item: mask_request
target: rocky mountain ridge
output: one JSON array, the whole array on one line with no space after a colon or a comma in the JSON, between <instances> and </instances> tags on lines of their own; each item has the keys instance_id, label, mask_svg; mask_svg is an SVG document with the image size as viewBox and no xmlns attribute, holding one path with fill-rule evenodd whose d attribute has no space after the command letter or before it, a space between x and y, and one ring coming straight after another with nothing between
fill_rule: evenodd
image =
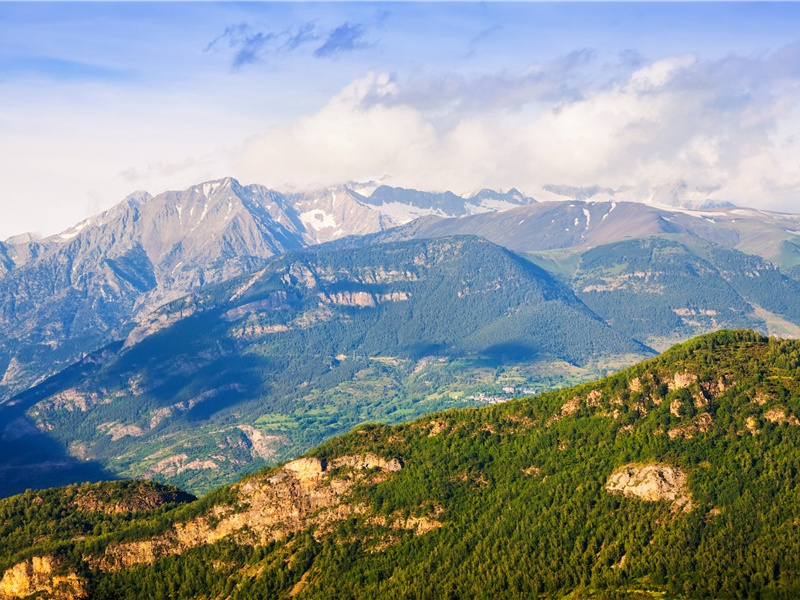
<instances>
[{"instance_id":1,"label":"rocky mountain ridge","mask_svg":"<svg viewBox=\"0 0 800 600\"><path fill-rule=\"evenodd\" d=\"M258 185L245 186L228 178L154 196L139 191L104 213L85 220L55 236L36 241L31 235L15 236L0 245L0 398L23 388L109 342L126 336L131 326L131 319L203 285L220 282L262 266L272 256L345 236L372 233L402 224L420 215L451 216L534 202L515 191L503 194L486 190L473 198L462 199L452 194L436 194L380 186L366 197L345 186L310 194L285 195Z\"/></svg>"},{"instance_id":2,"label":"rocky mountain ridge","mask_svg":"<svg viewBox=\"0 0 800 600\"><path fill-rule=\"evenodd\" d=\"M727 206L704 210L658 207L642 203L606 201L574 201L542 202L492 213L470 215L459 218L427 217L400 227L366 237L343 240L340 244L360 244L455 235L477 235L517 252L541 252L568 250L574 253L602 245L629 239L656 236L671 236L682 241L691 238L758 256L777 265L786 273L800 272L800 215Z\"/></svg>"}]
</instances>

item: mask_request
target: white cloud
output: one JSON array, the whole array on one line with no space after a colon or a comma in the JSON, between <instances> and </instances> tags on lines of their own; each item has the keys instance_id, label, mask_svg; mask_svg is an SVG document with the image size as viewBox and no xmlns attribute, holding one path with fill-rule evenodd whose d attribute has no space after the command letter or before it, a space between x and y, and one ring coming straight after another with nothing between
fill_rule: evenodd
<instances>
[{"instance_id":1,"label":"white cloud","mask_svg":"<svg viewBox=\"0 0 800 600\"><path fill-rule=\"evenodd\" d=\"M640 201L713 199L780 210L800 210L799 107L800 95L795 66L800 65L800 50L796 46L762 58L733 57L706 64L692 55L669 57L638 67L620 78L618 70L605 81L579 80L574 59L560 63L571 82L569 92L560 93L551 65L535 65L520 74L482 75L469 80L445 75L440 82L410 80L402 82L387 74L373 74L355 81L316 112L252 138L243 149L236 169L240 177L274 186L308 187L390 175L393 184L466 193L482 187L518 187L535 196L548 197L542 189L547 183L580 186L598 185L621 190L618 197Z\"/></svg>"},{"instance_id":2,"label":"white cloud","mask_svg":"<svg viewBox=\"0 0 800 600\"><path fill-rule=\"evenodd\" d=\"M366 93L388 93L390 84L388 77L379 75L356 81L346 88L317 113L299 119L289 126L274 127L267 134L256 137L247 142L235 174L243 178L281 188L311 188L348 181L352 179L372 179L384 175L387 169L397 173L420 169L419 159L436 152L437 136L432 125L426 121L423 115L410 107L376 104L366 107L361 104Z\"/></svg>"},{"instance_id":3,"label":"white cloud","mask_svg":"<svg viewBox=\"0 0 800 600\"><path fill-rule=\"evenodd\" d=\"M615 63L585 50L515 70L485 68L468 71L448 69L438 76L427 71L410 76L376 72L340 85L363 67L352 66L341 72L268 73L262 78L233 79L225 62L192 84L154 85L134 93L127 87L0 81L0 178L4 185L0 200L0 239L32 228L48 235L69 226L100 208L106 208L137 188L157 193L228 175L278 188L307 188L390 176L387 184L468 193L484 187L516 188L541 199L557 197L543 190L546 184L617 189L617 197L633 200L720 200L777 210L800 211L800 44L757 56L729 56L712 62L684 54L647 62L636 56ZM340 90L329 98L320 90Z\"/></svg>"},{"instance_id":4,"label":"white cloud","mask_svg":"<svg viewBox=\"0 0 800 600\"><path fill-rule=\"evenodd\" d=\"M687 69L695 65L698 59L693 55L685 55L677 57L671 57L659 60L636 71L631 75L629 84L632 89L638 91L647 91L662 87L666 84L678 73L682 70Z\"/></svg>"}]
</instances>

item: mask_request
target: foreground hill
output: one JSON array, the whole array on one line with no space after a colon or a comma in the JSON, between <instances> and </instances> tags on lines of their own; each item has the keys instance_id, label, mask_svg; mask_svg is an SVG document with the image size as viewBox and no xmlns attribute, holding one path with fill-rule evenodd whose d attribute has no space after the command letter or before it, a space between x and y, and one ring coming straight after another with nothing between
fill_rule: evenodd
<instances>
[{"instance_id":1,"label":"foreground hill","mask_svg":"<svg viewBox=\"0 0 800 600\"><path fill-rule=\"evenodd\" d=\"M32 529L34 514L52 514L52 519L36 524L32 545L16 544L1 548L0 594L12 599L39 592L45 597L139 598L146 597L202 598L447 598L586 597L609 598L795 598L800 592L800 502L800 342L768 339L749 331L723 331L692 340L660 356L597 382L491 407L443 412L400 426L364 426L320 446L305 457L251 476L182 508L104 528L61 525L79 511L24 513L22 496L4 502L18 509L4 513L16 529ZM40 506L62 505L57 493L42 497Z\"/></svg>"},{"instance_id":2,"label":"foreground hill","mask_svg":"<svg viewBox=\"0 0 800 600\"><path fill-rule=\"evenodd\" d=\"M557 372L582 376L615 368L653 354L650 349L607 326L570 291L542 269L504 249L478 238L461 237L396 243L351 250L317 250L284 255L257 272L171 303L141 321L128 337L124 349L112 348L16 397L0 414L5 421L6 456L19 456L23 445L45 432L81 461L95 461L116 475L155 477L200 493L233 480L247 471L294 456L364 421L396 422L449 406L508 398L515 390L556 384ZM25 489L30 464L18 464L13 472L23 479L1 478L6 490Z\"/></svg>"}]
</instances>

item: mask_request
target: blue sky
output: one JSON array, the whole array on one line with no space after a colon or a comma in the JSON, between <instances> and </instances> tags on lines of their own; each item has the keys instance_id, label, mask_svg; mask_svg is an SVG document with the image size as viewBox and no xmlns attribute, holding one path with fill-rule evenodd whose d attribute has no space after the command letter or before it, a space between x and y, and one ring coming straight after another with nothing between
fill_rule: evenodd
<instances>
[{"instance_id":1,"label":"blue sky","mask_svg":"<svg viewBox=\"0 0 800 600\"><path fill-rule=\"evenodd\" d=\"M800 4L790 3L151 3L1 3L0 13L0 239L28 230L52 234L142 188L154 193L228 175L286 191L380 178L390 184L468 193L482 187L516 188L541 199L554 199L545 185L600 186L614 190L615 198L648 201L716 199L777 210L800 210Z\"/></svg>"}]
</instances>

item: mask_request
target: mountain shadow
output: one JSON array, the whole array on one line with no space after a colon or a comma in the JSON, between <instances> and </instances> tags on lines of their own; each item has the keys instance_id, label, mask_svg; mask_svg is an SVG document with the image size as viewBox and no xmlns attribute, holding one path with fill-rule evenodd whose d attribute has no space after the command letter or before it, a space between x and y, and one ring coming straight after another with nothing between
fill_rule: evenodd
<instances>
[{"instance_id":1,"label":"mountain shadow","mask_svg":"<svg viewBox=\"0 0 800 600\"><path fill-rule=\"evenodd\" d=\"M79 482L92 482L119 479L96 461L82 461L69 454L63 444L35 426L25 414L27 410L43 399L73 386L96 371L102 362L117 353L121 347L121 343L115 343L92 354L56 375L52 376L33 388L17 396L0 406L0 497L6 497L31 489L39 489Z\"/></svg>"}]
</instances>

